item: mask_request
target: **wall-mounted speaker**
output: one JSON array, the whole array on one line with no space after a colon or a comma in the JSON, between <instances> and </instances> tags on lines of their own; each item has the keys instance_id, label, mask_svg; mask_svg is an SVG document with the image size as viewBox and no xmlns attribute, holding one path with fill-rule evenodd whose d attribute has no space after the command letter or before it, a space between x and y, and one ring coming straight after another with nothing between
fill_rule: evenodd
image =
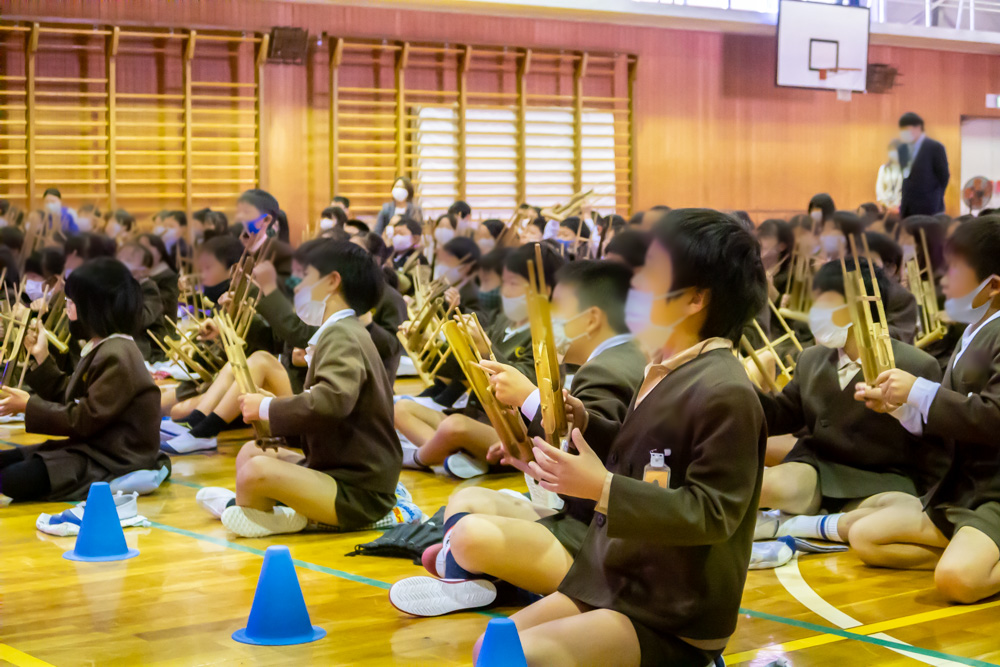
<instances>
[{"instance_id":1,"label":"wall-mounted speaker","mask_svg":"<svg viewBox=\"0 0 1000 667\"><path fill-rule=\"evenodd\" d=\"M869 63L867 74L867 93L884 94L889 92L897 83L897 79L900 75L898 69L886 64Z\"/></svg>"},{"instance_id":2,"label":"wall-mounted speaker","mask_svg":"<svg viewBox=\"0 0 1000 667\"><path fill-rule=\"evenodd\" d=\"M308 30L292 27L274 27L271 33L267 62L287 64L304 64L308 50Z\"/></svg>"}]
</instances>

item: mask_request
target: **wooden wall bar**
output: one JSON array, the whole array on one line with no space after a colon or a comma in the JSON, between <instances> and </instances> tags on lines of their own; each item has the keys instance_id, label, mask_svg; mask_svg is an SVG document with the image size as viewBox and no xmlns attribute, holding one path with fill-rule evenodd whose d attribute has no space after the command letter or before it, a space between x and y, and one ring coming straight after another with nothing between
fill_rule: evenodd
<instances>
[{"instance_id":1,"label":"wooden wall bar","mask_svg":"<svg viewBox=\"0 0 1000 667\"><path fill-rule=\"evenodd\" d=\"M798 211L815 192L828 191L845 208L873 198L875 175L900 114L913 109L926 118L928 133L946 144L955 174L946 196L950 211L958 211L961 116L1000 116L984 108L985 93L1000 92L1000 57L881 46L871 47L870 61L900 68L900 85L887 95L855 95L851 103L837 102L834 93L774 87L776 40L767 37L607 25L577 21L500 18L356 6L227 0L162 2L147 0L112 3L83 0L6 0L5 18L83 20L109 25L136 24L266 32L273 26L301 26L318 33L380 40L492 45L525 48L636 54L633 113L621 117L634 126L635 206L640 209L658 203L747 209L757 218ZM305 179L303 166L315 159L310 143L324 124L328 100L310 102L310 67L266 64L261 116L268 130L262 150L267 156L260 180L278 196L293 222L306 219L330 190L330 173ZM474 72L468 73L469 105L473 104ZM329 153L325 127L321 152Z\"/></svg>"}]
</instances>

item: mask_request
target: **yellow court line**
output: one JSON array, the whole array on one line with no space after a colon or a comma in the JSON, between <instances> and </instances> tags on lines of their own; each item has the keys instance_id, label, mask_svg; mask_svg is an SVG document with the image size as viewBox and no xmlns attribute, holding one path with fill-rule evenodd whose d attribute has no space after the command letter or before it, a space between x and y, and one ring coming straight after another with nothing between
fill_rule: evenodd
<instances>
[{"instance_id":1,"label":"yellow court line","mask_svg":"<svg viewBox=\"0 0 1000 667\"><path fill-rule=\"evenodd\" d=\"M1000 600L978 605L949 607L846 629L851 633L866 636L886 631L915 625L992 608L1000 606ZM784 643L769 645L761 648L725 656L727 662L738 663L758 657L761 652L786 653L848 640L847 637L829 634L820 634Z\"/></svg>"},{"instance_id":2,"label":"yellow court line","mask_svg":"<svg viewBox=\"0 0 1000 667\"><path fill-rule=\"evenodd\" d=\"M8 662L18 667L55 667L51 664L36 658L30 655L5 644L0 644L0 660Z\"/></svg>"}]
</instances>

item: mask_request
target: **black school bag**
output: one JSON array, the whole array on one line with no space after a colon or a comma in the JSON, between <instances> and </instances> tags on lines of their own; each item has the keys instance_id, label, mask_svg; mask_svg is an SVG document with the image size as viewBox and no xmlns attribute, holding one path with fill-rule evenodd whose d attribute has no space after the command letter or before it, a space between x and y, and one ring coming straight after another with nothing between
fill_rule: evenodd
<instances>
[{"instance_id":1,"label":"black school bag","mask_svg":"<svg viewBox=\"0 0 1000 667\"><path fill-rule=\"evenodd\" d=\"M375 540L365 544L356 545L352 551L345 556L355 556L362 555L410 559L414 564L421 565L421 555L426 549L435 544L442 542L444 537L444 517L445 507L441 507L427 522L419 523L405 524L387 531Z\"/></svg>"}]
</instances>

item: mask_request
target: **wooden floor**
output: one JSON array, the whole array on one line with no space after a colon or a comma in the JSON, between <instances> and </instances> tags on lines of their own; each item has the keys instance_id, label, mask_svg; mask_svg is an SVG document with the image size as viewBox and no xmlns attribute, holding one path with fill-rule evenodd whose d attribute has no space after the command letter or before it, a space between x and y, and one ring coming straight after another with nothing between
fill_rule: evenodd
<instances>
[{"instance_id":1,"label":"wooden floor","mask_svg":"<svg viewBox=\"0 0 1000 667\"><path fill-rule=\"evenodd\" d=\"M451 665L470 664L471 647L491 615L470 613L434 619L413 619L400 614L388 603L386 588L400 578L424 572L403 559L346 556L355 545L372 540L378 533L334 535L304 534L273 539L237 539L195 505L195 492L204 485L234 486L233 461L241 439L236 433L216 453L174 458L173 481L139 502L140 513L153 521L152 527L126 529L127 541L142 552L136 559L112 563L76 563L60 557L73 543L73 538L53 538L34 530L39 512L59 513L69 505L57 503L13 505L0 510L0 664L24 665ZM947 606L933 588L931 574L873 570L863 566L853 554L808 555L779 570L750 572L737 632L726 652L726 663L764 666L782 658L790 665L986 665L1000 663L1000 599L967 607ZM288 647L251 647L231 640L231 633L245 625L265 547L277 543L290 546L313 622L329 631L325 639L307 645ZM424 512L433 513L460 484L431 474L404 471L403 480ZM0 448L37 441L17 427L0 427ZM523 477L508 475L482 478L471 483L489 487L523 489ZM912 653L901 654L909 643Z\"/></svg>"}]
</instances>

